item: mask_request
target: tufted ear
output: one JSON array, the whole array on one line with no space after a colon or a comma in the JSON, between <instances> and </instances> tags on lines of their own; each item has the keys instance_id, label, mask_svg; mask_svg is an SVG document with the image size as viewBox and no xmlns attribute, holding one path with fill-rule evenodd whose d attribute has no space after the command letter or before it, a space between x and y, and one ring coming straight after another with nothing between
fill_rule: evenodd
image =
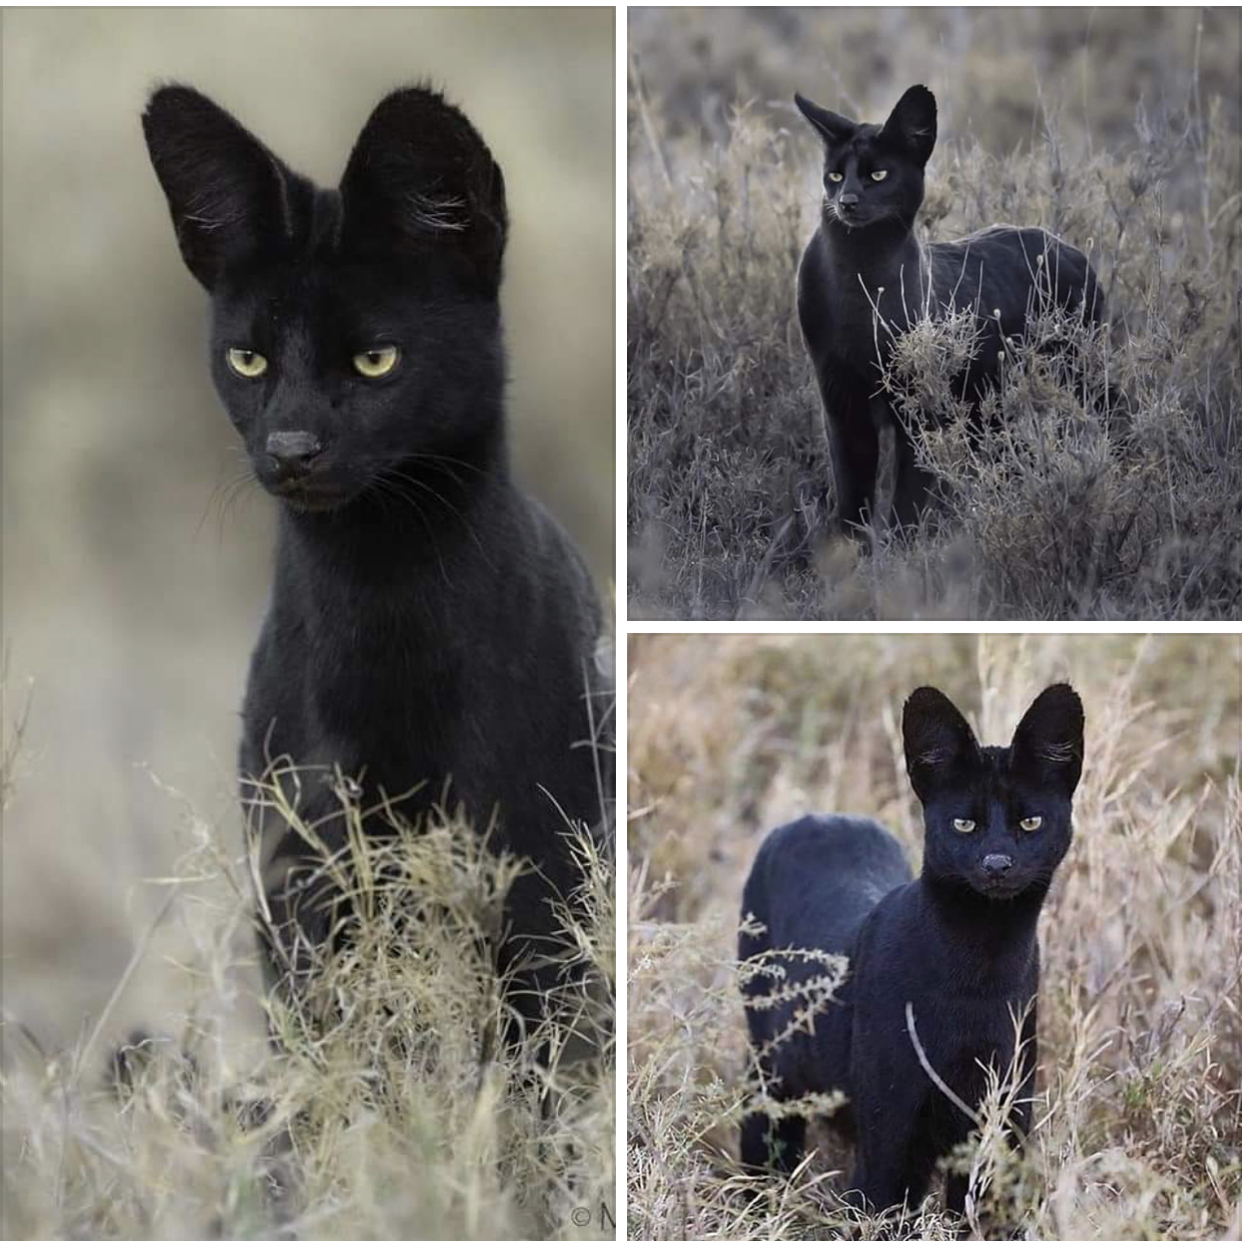
<instances>
[{"instance_id":1,"label":"tufted ear","mask_svg":"<svg viewBox=\"0 0 1242 1241\"><path fill-rule=\"evenodd\" d=\"M1011 768L1018 774L1037 783L1059 786L1067 798L1073 794L1080 778L1083 760L1084 714L1080 698L1067 683L1051 685L1040 693L1019 722L1011 744Z\"/></svg>"},{"instance_id":2,"label":"tufted ear","mask_svg":"<svg viewBox=\"0 0 1242 1241\"><path fill-rule=\"evenodd\" d=\"M966 718L941 691L931 687L920 687L913 692L904 705L902 727L907 771L916 795L924 803L942 787L959 776L962 768L978 761L980 756L977 740Z\"/></svg>"},{"instance_id":3,"label":"tufted ear","mask_svg":"<svg viewBox=\"0 0 1242 1241\"><path fill-rule=\"evenodd\" d=\"M817 105L796 92L794 98L796 106L827 143L834 144L848 140L857 127L856 123Z\"/></svg>"},{"instance_id":4,"label":"tufted ear","mask_svg":"<svg viewBox=\"0 0 1242 1241\"><path fill-rule=\"evenodd\" d=\"M424 87L408 87L391 93L376 107L357 140L340 185L342 200L342 247L351 253L381 256L447 251L459 253L469 264L485 292L493 296L498 289L508 224L503 176L481 137L461 111L447 103L439 93Z\"/></svg>"},{"instance_id":5,"label":"tufted ear","mask_svg":"<svg viewBox=\"0 0 1242 1241\"><path fill-rule=\"evenodd\" d=\"M922 165L927 163L935 144L937 133L937 110L934 94L924 85L915 85L906 90L880 131L879 140L908 154Z\"/></svg>"},{"instance_id":6,"label":"tufted ear","mask_svg":"<svg viewBox=\"0 0 1242 1241\"><path fill-rule=\"evenodd\" d=\"M293 232L290 203L292 186L303 182L228 113L202 94L184 85L168 85L153 92L141 119L151 161L166 197L184 262L201 284L211 291L225 269L251 256L261 248L286 241Z\"/></svg>"}]
</instances>

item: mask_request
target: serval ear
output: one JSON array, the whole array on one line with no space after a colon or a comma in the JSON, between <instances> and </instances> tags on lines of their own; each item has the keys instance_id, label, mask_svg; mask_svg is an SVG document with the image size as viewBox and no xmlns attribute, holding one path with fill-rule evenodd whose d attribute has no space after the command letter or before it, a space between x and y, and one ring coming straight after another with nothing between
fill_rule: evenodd
<instances>
[{"instance_id":1,"label":"serval ear","mask_svg":"<svg viewBox=\"0 0 1242 1241\"><path fill-rule=\"evenodd\" d=\"M205 288L212 291L223 273L263 250L278 249L292 240L294 229L292 201L309 187L221 107L188 85L168 85L153 92L141 119L151 161L167 200L184 264Z\"/></svg>"},{"instance_id":2,"label":"serval ear","mask_svg":"<svg viewBox=\"0 0 1242 1241\"><path fill-rule=\"evenodd\" d=\"M979 761L980 751L973 731L964 716L942 692L932 687L920 687L913 692L904 704L902 726L907 772L916 794L924 804L942 788L960 778L963 769Z\"/></svg>"},{"instance_id":3,"label":"serval ear","mask_svg":"<svg viewBox=\"0 0 1242 1241\"><path fill-rule=\"evenodd\" d=\"M830 145L836 145L849 139L857 127L857 123L821 107L795 92L794 102L803 115L817 131L825 142Z\"/></svg>"},{"instance_id":4,"label":"serval ear","mask_svg":"<svg viewBox=\"0 0 1242 1241\"><path fill-rule=\"evenodd\" d=\"M376 107L357 140L340 185L342 204L342 248L353 254L381 257L403 254L452 253L460 255L483 291L492 296L498 291L507 232L507 215L503 175L484 142L466 116L434 90L417 85L392 92Z\"/></svg>"},{"instance_id":5,"label":"serval ear","mask_svg":"<svg viewBox=\"0 0 1242 1241\"><path fill-rule=\"evenodd\" d=\"M913 158L922 166L926 165L934 148L937 135L937 111L935 97L929 89L921 84L907 89L882 127L877 139L891 148L899 149Z\"/></svg>"},{"instance_id":6,"label":"serval ear","mask_svg":"<svg viewBox=\"0 0 1242 1241\"><path fill-rule=\"evenodd\" d=\"M1083 760L1084 714L1080 697L1068 684L1060 683L1048 687L1039 694L1019 722L1011 744L1011 768L1017 774L1035 783L1058 787L1067 798L1072 796L1080 779Z\"/></svg>"}]
</instances>

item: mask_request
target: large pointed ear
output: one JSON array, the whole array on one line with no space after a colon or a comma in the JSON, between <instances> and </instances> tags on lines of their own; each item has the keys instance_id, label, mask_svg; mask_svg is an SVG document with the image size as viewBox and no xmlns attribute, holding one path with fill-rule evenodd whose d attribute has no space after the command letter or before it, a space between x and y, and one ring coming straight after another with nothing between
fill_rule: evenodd
<instances>
[{"instance_id":1,"label":"large pointed ear","mask_svg":"<svg viewBox=\"0 0 1242 1241\"><path fill-rule=\"evenodd\" d=\"M1066 796L1072 796L1080 778L1083 760L1084 714L1080 698L1068 684L1054 684L1041 692L1028 709L1017 727L1011 745L1011 769L1017 774L1040 784L1051 784L1061 789Z\"/></svg>"},{"instance_id":2,"label":"large pointed ear","mask_svg":"<svg viewBox=\"0 0 1242 1241\"><path fill-rule=\"evenodd\" d=\"M835 144L848 140L857 127L855 122L821 107L795 92L794 99L796 106L827 143Z\"/></svg>"},{"instance_id":3,"label":"large pointed ear","mask_svg":"<svg viewBox=\"0 0 1242 1241\"><path fill-rule=\"evenodd\" d=\"M943 693L933 687L921 687L914 691L904 705L902 727L907 771L916 795L925 803L940 788L960 775L963 768L979 761L980 753L976 738L967 720Z\"/></svg>"},{"instance_id":4,"label":"large pointed ear","mask_svg":"<svg viewBox=\"0 0 1242 1241\"><path fill-rule=\"evenodd\" d=\"M485 290L493 295L498 290L507 229L507 214L503 176L483 140L461 111L445 102L439 93L423 87L409 87L390 94L376 107L356 143L341 182L343 217L342 246L349 253L390 257L395 254L426 254L428 249L451 248L467 258Z\"/></svg>"},{"instance_id":5,"label":"large pointed ear","mask_svg":"<svg viewBox=\"0 0 1242 1241\"><path fill-rule=\"evenodd\" d=\"M915 85L907 89L882 127L878 138L888 145L904 151L922 165L927 163L935 144L937 133L937 112L934 94L924 85Z\"/></svg>"},{"instance_id":6,"label":"large pointed ear","mask_svg":"<svg viewBox=\"0 0 1242 1241\"><path fill-rule=\"evenodd\" d=\"M210 291L224 270L262 247L291 235L290 183L300 180L228 113L199 92L183 85L169 85L154 91L143 114L142 123L150 157L169 206L180 250L190 272Z\"/></svg>"}]
</instances>

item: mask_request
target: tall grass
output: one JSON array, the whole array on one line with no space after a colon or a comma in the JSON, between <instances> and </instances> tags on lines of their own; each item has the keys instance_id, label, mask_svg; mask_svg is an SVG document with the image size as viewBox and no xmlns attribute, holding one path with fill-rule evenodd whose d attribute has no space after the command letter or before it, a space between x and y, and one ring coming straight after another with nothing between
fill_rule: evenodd
<instances>
[{"instance_id":1,"label":"tall grass","mask_svg":"<svg viewBox=\"0 0 1242 1241\"><path fill-rule=\"evenodd\" d=\"M848 1175L852 1152L824 1132L792 1180L749 1174L736 1163L748 1052L735 959L742 881L765 831L806 811L871 814L899 835L917 867L922 821L903 769L900 702L918 683L936 684L965 706L983 741L1006 741L1035 692L1055 679L1069 678L1085 700L1086 765L1075 803L1075 838L1041 918L1040 1050L1034 1132L1026 1159L1011 1159L996 1125L1003 1081L985 1103L986 1136L964 1156L991 1176L992 1221L1044 1241L1146 1238L1236 1241L1242 1227L1242 638L1224 637L714 636L631 637L629 704L629 1219L634 1239L728 1236L743 1241L824 1237L854 1218L833 1197ZM933 1195L899 1235L943 1241L958 1235Z\"/></svg>"},{"instance_id":2,"label":"tall grass","mask_svg":"<svg viewBox=\"0 0 1242 1241\"><path fill-rule=\"evenodd\" d=\"M831 534L831 480L820 403L795 317L794 274L818 211L819 144L791 112L735 105L710 146L665 117L659 88L630 65L628 472L629 594L632 617L1159 619L1236 617L1242 610L1242 149L1234 101L1204 97L1197 73L1180 84L1180 103L1132 115L1129 141L1106 151L1061 121L1060 100L1044 98L1038 133L1006 154L986 149L968 134L943 141L933 155L918 230L922 240L947 239L996 222L1044 226L1090 252L1110 304L1111 331L1098 339L1080 336L1086 385L1060 385L1045 362L1044 336L1065 344L1066 324L1036 323L1029 343L1015 342L991 411L996 429L976 444L940 398L949 362L961 343L945 324L932 323L906 341L895 382L922 461L938 478L946 500L913 529L879 531L863 543Z\"/></svg>"},{"instance_id":3,"label":"tall grass","mask_svg":"<svg viewBox=\"0 0 1242 1241\"><path fill-rule=\"evenodd\" d=\"M521 867L486 850L470 827L450 819L382 841L367 837L354 809L348 857L340 860L351 908L348 951L322 950L297 1005L266 998L272 1039L255 1058L224 1038L224 1024L239 1005L238 966L252 948L252 859L234 857L209 826L196 824L197 842L168 881L199 948L180 964L198 983L182 1028L139 1039L118 1056L115 1075L99 1071L99 1038L107 1013L71 1048L44 1048L14 1015L6 1014L2 1065L4 1165L3 1234L16 1240L179 1241L208 1237L350 1241L589 1237L607 1235L614 1212L615 1079L612 1016L615 985L613 869L609 848L583 829L575 835L582 887L563 912L558 954L571 967L543 1025L523 1044L501 1035L510 996L498 979L494 951L502 927L504 894Z\"/></svg>"}]
</instances>

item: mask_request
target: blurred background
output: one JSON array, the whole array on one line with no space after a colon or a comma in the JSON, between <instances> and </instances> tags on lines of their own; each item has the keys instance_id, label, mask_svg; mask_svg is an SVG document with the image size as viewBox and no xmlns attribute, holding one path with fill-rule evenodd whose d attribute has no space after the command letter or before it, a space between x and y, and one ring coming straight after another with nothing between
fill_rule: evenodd
<instances>
[{"instance_id":1,"label":"blurred background","mask_svg":"<svg viewBox=\"0 0 1242 1241\"><path fill-rule=\"evenodd\" d=\"M27 725L7 779L3 837L3 978L5 1010L53 1045L71 1039L104 1005L168 891L157 883L210 824L230 848L241 848L232 769L247 660L265 604L273 539L272 503L256 491L221 512L217 490L237 469L234 438L207 376L207 298L183 266L138 124L146 93L161 80L185 80L213 96L296 170L333 185L372 106L392 87L425 77L445 89L479 128L505 172L511 220L504 303L511 368L510 434L521 479L557 513L587 555L603 593L611 593L614 538L614 15L612 9L7 10L3 42L3 620L6 754L27 706ZM176 907L156 933L108 1023L112 1031L175 1026L187 976L167 963L185 952L186 928Z\"/></svg>"},{"instance_id":2,"label":"blurred background","mask_svg":"<svg viewBox=\"0 0 1242 1241\"><path fill-rule=\"evenodd\" d=\"M1242 51L1242 24L1230 8L1171 7L1059 8L1050 7L880 6L861 8L771 7L629 7L628 54L660 106L672 134L697 134L717 140L725 136L731 106L756 100L762 110L804 124L792 105L794 90L855 119L880 122L907 86L923 82L937 95L939 138L972 136L997 155L1033 138L1043 126L1042 108L1052 109L1063 132L1113 148L1133 145L1135 108L1141 103L1155 114L1182 104L1186 80L1192 76L1203 99L1222 95L1234 127L1239 123L1238 67Z\"/></svg>"}]
</instances>

